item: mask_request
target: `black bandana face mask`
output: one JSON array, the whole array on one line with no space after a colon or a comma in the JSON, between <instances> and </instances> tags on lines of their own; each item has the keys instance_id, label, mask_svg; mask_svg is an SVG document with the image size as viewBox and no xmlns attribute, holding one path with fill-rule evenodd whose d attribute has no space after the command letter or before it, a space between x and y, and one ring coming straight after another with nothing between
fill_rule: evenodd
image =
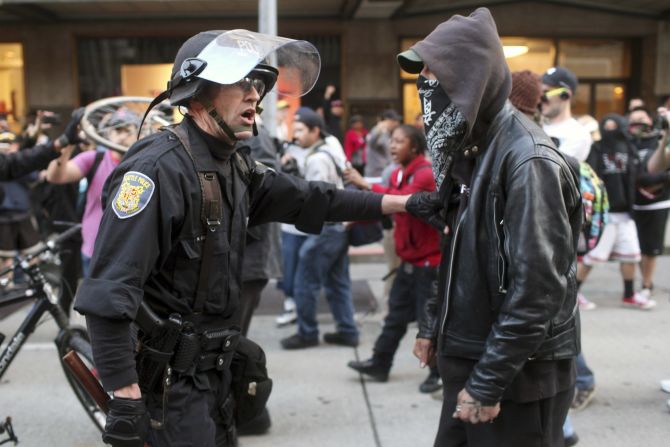
<instances>
[{"instance_id":1,"label":"black bandana face mask","mask_svg":"<svg viewBox=\"0 0 670 447\"><path fill-rule=\"evenodd\" d=\"M463 143L467 129L467 124L464 117L451 101L444 90L440 86L438 80L431 80L420 75L417 81L417 86L422 109L424 126L428 148L432 159L432 168L438 191L444 179L448 174L449 160L455 153L463 148Z\"/></svg>"}]
</instances>

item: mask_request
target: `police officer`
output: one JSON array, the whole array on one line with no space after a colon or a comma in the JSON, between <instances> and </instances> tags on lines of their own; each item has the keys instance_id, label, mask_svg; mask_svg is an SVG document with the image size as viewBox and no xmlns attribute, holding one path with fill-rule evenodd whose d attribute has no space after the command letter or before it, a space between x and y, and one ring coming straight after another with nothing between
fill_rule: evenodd
<instances>
[{"instance_id":1,"label":"police officer","mask_svg":"<svg viewBox=\"0 0 670 447\"><path fill-rule=\"evenodd\" d=\"M76 309L86 316L96 366L104 388L113 392L103 440L115 446L142 446L146 438L153 447L177 445L217 446L234 444L229 393L232 329L229 322L238 305L246 227L273 221L292 223L305 232L318 233L326 221L363 220L378 218L383 214L404 211L408 197L337 190L333 184L309 182L275 172L251 160L243 142L253 134L258 103L278 79L279 93L303 95L315 84L320 64L318 53L312 44L240 30L203 32L186 40L176 57L168 87L154 102L169 98L172 104L182 106L186 112L181 124L136 142L108 181L106 192L108 197L91 265L90 277L84 280L77 294ZM155 333L141 324L136 349L131 334L131 323L145 305L161 319L162 326L182 329L178 346L167 346L174 332ZM436 211L422 196L407 204L416 214L431 215ZM263 63L273 53L282 65L282 74L274 67ZM184 344L195 337L200 350L196 356ZM190 354L194 361L187 365L182 355ZM162 369L161 359L167 358L170 366Z\"/></svg>"}]
</instances>

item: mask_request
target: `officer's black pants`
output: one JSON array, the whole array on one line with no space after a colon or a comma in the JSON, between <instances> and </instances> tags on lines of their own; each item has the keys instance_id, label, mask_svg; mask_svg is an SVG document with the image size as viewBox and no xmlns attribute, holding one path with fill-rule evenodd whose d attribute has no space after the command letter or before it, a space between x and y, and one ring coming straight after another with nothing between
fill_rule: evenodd
<instances>
[{"instance_id":1,"label":"officer's black pants","mask_svg":"<svg viewBox=\"0 0 670 447\"><path fill-rule=\"evenodd\" d=\"M232 405L225 405L229 392L229 372L224 376L221 372L212 371L207 374L211 389L205 389L201 386L196 387L192 378L188 377L178 378L172 385L168 394L167 409L164 429L150 431L148 442L151 447L184 447L188 446L209 447L232 447L236 445L236 441L232 419ZM162 417L162 409L159 401L153 400L149 402L149 409L152 419L160 421Z\"/></svg>"},{"instance_id":2,"label":"officer's black pants","mask_svg":"<svg viewBox=\"0 0 670 447\"><path fill-rule=\"evenodd\" d=\"M402 261L396 273L389 296L389 312L384 321L382 332L375 342L374 351L375 360L380 364L390 369L393 357L401 341L407 330L409 324L417 319L417 315L423 314L426 301L430 295L433 282L436 278L437 272L437 267L419 267Z\"/></svg>"},{"instance_id":3,"label":"officer's black pants","mask_svg":"<svg viewBox=\"0 0 670 447\"><path fill-rule=\"evenodd\" d=\"M469 424L453 418L458 393L463 389L467 378L446 381L444 372L446 357L438 356L439 369L442 374L444 386L443 390L444 398L439 427L434 447L562 447L564 443L562 427L569 409L573 394L573 389L565 390L550 398L523 403L505 400L501 404L501 411L493 423Z\"/></svg>"}]
</instances>

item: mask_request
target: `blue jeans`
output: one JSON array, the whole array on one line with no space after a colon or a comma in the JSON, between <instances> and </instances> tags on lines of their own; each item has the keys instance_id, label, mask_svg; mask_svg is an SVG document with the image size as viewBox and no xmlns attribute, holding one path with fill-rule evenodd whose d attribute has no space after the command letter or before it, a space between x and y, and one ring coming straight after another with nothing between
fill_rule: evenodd
<instances>
[{"instance_id":1,"label":"blue jeans","mask_svg":"<svg viewBox=\"0 0 670 447\"><path fill-rule=\"evenodd\" d=\"M576 359L576 367L577 371L576 380L575 386L577 390L586 390L591 389L595 387L595 380L594 373L590 369L586 363L583 353L580 352Z\"/></svg>"},{"instance_id":2,"label":"blue jeans","mask_svg":"<svg viewBox=\"0 0 670 447\"><path fill-rule=\"evenodd\" d=\"M337 332L358 337L358 330L355 325L348 257L348 233L342 224L325 225L320 235L309 235L299 251L299 259L294 288L298 319L298 334L303 338L312 340L318 339L317 304L322 286L332 314L337 324Z\"/></svg>"},{"instance_id":3,"label":"blue jeans","mask_svg":"<svg viewBox=\"0 0 670 447\"><path fill-rule=\"evenodd\" d=\"M295 280L299 259L299 251L308 236L304 235L299 235L286 232L281 232L281 253L283 265L283 279L277 283L277 287L282 290L286 297L294 297Z\"/></svg>"}]
</instances>

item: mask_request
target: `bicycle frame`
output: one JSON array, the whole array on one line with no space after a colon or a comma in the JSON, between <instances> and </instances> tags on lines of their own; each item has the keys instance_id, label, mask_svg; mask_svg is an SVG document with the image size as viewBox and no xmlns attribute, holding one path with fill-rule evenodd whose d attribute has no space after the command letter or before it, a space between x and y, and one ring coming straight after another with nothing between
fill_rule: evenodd
<instances>
[{"instance_id":1,"label":"bicycle frame","mask_svg":"<svg viewBox=\"0 0 670 447\"><path fill-rule=\"evenodd\" d=\"M12 298L7 299L0 303L0 307L3 307L26 300L37 298L29 312L13 336L0 356L0 379L4 374L28 338L34 331L39 321L44 314L48 312L52 315L60 330L66 329L69 325L68 318L60 306L58 297L51 286L46 280L38 267L34 266L29 269L28 273L31 279L31 284L37 284L42 286L41 290L33 287L27 288L23 293ZM28 292L33 290L34 294Z\"/></svg>"}]
</instances>

